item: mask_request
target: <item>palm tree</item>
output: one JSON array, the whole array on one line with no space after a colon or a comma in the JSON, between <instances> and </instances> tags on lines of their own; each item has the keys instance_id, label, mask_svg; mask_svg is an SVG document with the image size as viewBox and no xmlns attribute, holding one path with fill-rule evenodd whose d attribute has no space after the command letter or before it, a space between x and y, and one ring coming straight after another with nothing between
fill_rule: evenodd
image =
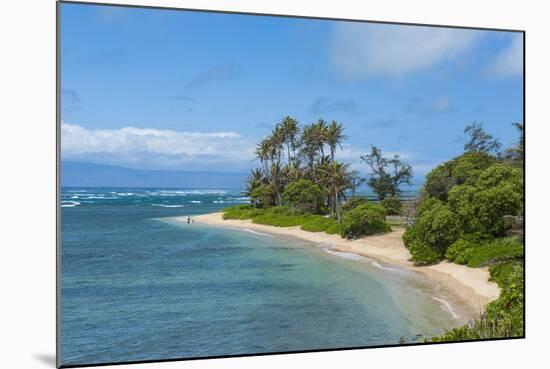
<instances>
[{"instance_id":1,"label":"palm tree","mask_svg":"<svg viewBox=\"0 0 550 369\"><path fill-rule=\"evenodd\" d=\"M337 145L342 149L342 142L347 139L347 136L343 133L344 129L341 124L333 120L327 128L325 133L325 137L326 141L330 148L330 155L331 161L334 161L335 153Z\"/></svg>"},{"instance_id":2,"label":"palm tree","mask_svg":"<svg viewBox=\"0 0 550 369\"><path fill-rule=\"evenodd\" d=\"M269 171L269 163L268 161L270 157L270 146L271 146L269 137L262 139L258 145L257 146L255 152L256 158L259 159L265 175L268 175Z\"/></svg>"},{"instance_id":3,"label":"palm tree","mask_svg":"<svg viewBox=\"0 0 550 369\"><path fill-rule=\"evenodd\" d=\"M319 119L317 123L313 124L314 128L314 140L318 150L320 151L321 162L324 162L325 157L324 152L324 145L326 141L327 125L325 120L321 119Z\"/></svg>"},{"instance_id":4,"label":"palm tree","mask_svg":"<svg viewBox=\"0 0 550 369\"><path fill-rule=\"evenodd\" d=\"M255 168L257 169L252 169L247 179L246 184L246 190L242 193L246 196L250 197L255 189L266 183L266 179L263 172L261 168ZM253 204L256 208L257 205L255 200L253 200Z\"/></svg>"},{"instance_id":5,"label":"palm tree","mask_svg":"<svg viewBox=\"0 0 550 369\"><path fill-rule=\"evenodd\" d=\"M303 168L301 168L301 164L299 160L296 158L293 162L285 166L283 170L283 174L285 183L289 183L297 181L304 178Z\"/></svg>"},{"instance_id":6,"label":"palm tree","mask_svg":"<svg viewBox=\"0 0 550 369\"><path fill-rule=\"evenodd\" d=\"M348 170L349 164L344 164L333 161L324 165L319 169L323 175L323 182L329 194L331 211L332 216L336 215L338 223L341 221L340 206L340 197L350 186L349 175Z\"/></svg>"},{"instance_id":7,"label":"palm tree","mask_svg":"<svg viewBox=\"0 0 550 369\"><path fill-rule=\"evenodd\" d=\"M299 126L297 121L289 116L286 116L280 124L282 128L284 135L284 140L287 146L288 164L290 164L292 160L294 160L296 156L296 152L295 152L297 145L297 137L299 130ZM292 157L290 155L292 149Z\"/></svg>"},{"instance_id":8,"label":"palm tree","mask_svg":"<svg viewBox=\"0 0 550 369\"><path fill-rule=\"evenodd\" d=\"M314 173L314 168L316 159L318 156L318 147L315 124L308 124L303 128L301 138L301 150L300 154L306 159L307 163L307 169L313 181L317 183Z\"/></svg>"},{"instance_id":9,"label":"palm tree","mask_svg":"<svg viewBox=\"0 0 550 369\"><path fill-rule=\"evenodd\" d=\"M282 194L281 194L283 186L283 169L280 161L276 161L271 165L270 178L269 178L271 186L275 195L275 201L278 206L282 205Z\"/></svg>"}]
</instances>

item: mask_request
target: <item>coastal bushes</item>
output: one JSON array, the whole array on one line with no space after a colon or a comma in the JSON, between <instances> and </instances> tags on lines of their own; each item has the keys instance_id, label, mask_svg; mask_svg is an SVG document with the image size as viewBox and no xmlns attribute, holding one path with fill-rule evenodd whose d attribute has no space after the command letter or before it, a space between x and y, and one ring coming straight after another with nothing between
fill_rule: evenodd
<instances>
[{"instance_id":1,"label":"coastal bushes","mask_svg":"<svg viewBox=\"0 0 550 369\"><path fill-rule=\"evenodd\" d=\"M465 264L471 267L478 267L490 265L505 261L523 258L524 250L523 246L516 237L508 237L487 241L477 241L461 239L452 244L448 249L445 256L448 260L453 261L459 264Z\"/></svg>"},{"instance_id":2,"label":"coastal bushes","mask_svg":"<svg viewBox=\"0 0 550 369\"><path fill-rule=\"evenodd\" d=\"M349 211L355 208L360 205L368 204L368 200L364 198L359 197L355 197L348 200L342 205L342 211Z\"/></svg>"},{"instance_id":3,"label":"coastal bushes","mask_svg":"<svg viewBox=\"0 0 550 369\"><path fill-rule=\"evenodd\" d=\"M263 213L262 209L255 208L251 205L247 204L236 205L231 207L225 208L223 214L223 219L236 219L240 220L251 219L260 214Z\"/></svg>"},{"instance_id":4,"label":"coastal bushes","mask_svg":"<svg viewBox=\"0 0 550 369\"><path fill-rule=\"evenodd\" d=\"M281 227L300 226L302 230L312 232L325 232L329 234L338 234L345 237L351 236L356 237L364 235L387 232L390 228L385 221L385 210L382 206L373 204L366 204L359 206L348 212L344 212L344 219L342 223L338 223L336 219L332 217L297 210L287 206L274 206L266 208L255 208L251 205L245 204L233 206L223 209L223 219L236 219L240 220L251 219L253 223Z\"/></svg>"},{"instance_id":5,"label":"coastal bushes","mask_svg":"<svg viewBox=\"0 0 550 369\"><path fill-rule=\"evenodd\" d=\"M276 207L271 207L267 209L263 212L255 215L252 219L252 223L282 227L298 226L304 223L312 216L311 214L298 211L296 211L286 206L278 206Z\"/></svg>"},{"instance_id":6,"label":"coastal bushes","mask_svg":"<svg viewBox=\"0 0 550 369\"><path fill-rule=\"evenodd\" d=\"M386 212L385 208L380 205L374 204L364 204L356 207L345 214L342 221L341 236L347 238L354 238L363 235L369 235L377 233L384 233L390 231L391 229L385 221Z\"/></svg>"},{"instance_id":7,"label":"coastal bushes","mask_svg":"<svg viewBox=\"0 0 550 369\"><path fill-rule=\"evenodd\" d=\"M325 232L331 234L339 234L341 231L342 225L338 223L335 219L328 217L317 215L311 215L306 222L301 225L301 229L305 231L314 232Z\"/></svg>"},{"instance_id":8,"label":"coastal bushes","mask_svg":"<svg viewBox=\"0 0 550 369\"><path fill-rule=\"evenodd\" d=\"M426 177L422 192L424 197L432 197L446 202L450 189L455 185L475 183L482 171L488 168L496 162L496 158L484 152L467 152L462 155L438 166L429 173Z\"/></svg>"},{"instance_id":9,"label":"coastal bushes","mask_svg":"<svg viewBox=\"0 0 550 369\"><path fill-rule=\"evenodd\" d=\"M420 210L422 215L417 220L413 226L407 229L404 235L404 243L408 248L416 265L423 265L436 263L443 258L448 247L454 242L459 239L462 233L460 223L457 216L448 205L438 200L434 200L426 204Z\"/></svg>"},{"instance_id":10,"label":"coastal bushes","mask_svg":"<svg viewBox=\"0 0 550 369\"><path fill-rule=\"evenodd\" d=\"M283 198L284 202L295 208L305 211L317 212L323 203L325 195L319 186L311 181L306 179L302 179L297 181L289 183L285 188L283 194Z\"/></svg>"},{"instance_id":11,"label":"coastal bushes","mask_svg":"<svg viewBox=\"0 0 550 369\"><path fill-rule=\"evenodd\" d=\"M469 152L434 169L427 177L415 224L405 232L404 241L414 255L414 244L419 241L419 226L431 207L438 202L446 205L456 216L459 223L460 237L451 244L445 252L445 257L450 261L472 267L489 266L490 278L498 284L501 290L499 298L488 304L479 318L461 327L452 330L439 337L431 338L433 342L515 337L524 336L524 246L520 237L509 234L521 235L523 207L523 124L514 124L520 131L520 139L517 145L495 156L487 154L499 148L499 143L482 130L480 125L473 125L465 131L474 133L465 148ZM415 257L422 259L423 255L417 252Z\"/></svg>"},{"instance_id":12,"label":"coastal bushes","mask_svg":"<svg viewBox=\"0 0 550 369\"><path fill-rule=\"evenodd\" d=\"M448 247L463 236L478 240L489 240L506 236L512 224L508 217L520 215L523 207L522 177L521 168L499 163L482 153L467 153L440 166L430 173L423 190L423 196L417 212L415 223L405 232L404 241L412 255L412 259L418 264L430 264L442 259L446 254ZM456 245L450 252L448 257L464 262L466 255L472 247L466 247L463 242ZM460 246L467 249L460 254L454 255ZM445 186L435 186L434 183L445 183ZM450 173L450 177L444 177Z\"/></svg>"},{"instance_id":13,"label":"coastal bushes","mask_svg":"<svg viewBox=\"0 0 550 369\"><path fill-rule=\"evenodd\" d=\"M524 268L523 263L518 261L498 264L491 266L490 271L491 279L495 281L501 289L501 293L498 299L492 302L487 305L483 314L477 319L461 327L450 330L441 336L432 338L431 342L438 342L468 340L488 339L495 338L520 337L524 335Z\"/></svg>"},{"instance_id":14,"label":"coastal bushes","mask_svg":"<svg viewBox=\"0 0 550 369\"><path fill-rule=\"evenodd\" d=\"M263 207L266 207L274 204L274 199L275 193L272 186L268 184L262 184L257 187L250 192L250 197L254 204L255 202Z\"/></svg>"},{"instance_id":15,"label":"coastal bushes","mask_svg":"<svg viewBox=\"0 0 550 369\"><path fill-rule=\"evenodd\" d=\"M402 203L398 198L394 197L388 197L380 201L381 205L386 209L388 215L399 215L401 211L402 207Z\"/></svg>"}]
</instances>

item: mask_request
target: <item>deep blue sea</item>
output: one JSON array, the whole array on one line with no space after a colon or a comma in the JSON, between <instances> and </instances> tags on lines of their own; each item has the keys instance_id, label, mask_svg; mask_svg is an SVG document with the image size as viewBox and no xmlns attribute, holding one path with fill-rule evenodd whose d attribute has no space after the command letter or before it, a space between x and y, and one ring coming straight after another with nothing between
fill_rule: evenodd
<instances>
[{"instance_id":1,"label":"deep blue sea","mask_svg":"<svg viewBox=\"0 0 550 369\"><path fill-rule=\"evenodd\" d=\"M436 335L459 324L454 311L439 300L441 291L416 273L385 265L353 254L337 253L323 246L295 240L277 238L252 231L213 228L195 223L189 224L176 221L175 217L213 212L229 205L248 202L237 190L154 189L121 188L62 188L61 249L61 361L63 365L197 357L395 344L401 339L411 342L423 341L423 337Z\"/></svg>"}]
</instances>

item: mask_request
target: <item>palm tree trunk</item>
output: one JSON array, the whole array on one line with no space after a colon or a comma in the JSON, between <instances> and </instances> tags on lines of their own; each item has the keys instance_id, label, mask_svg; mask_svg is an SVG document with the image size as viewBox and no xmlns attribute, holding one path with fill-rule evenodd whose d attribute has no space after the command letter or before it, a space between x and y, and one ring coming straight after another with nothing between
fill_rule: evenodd
<instances>
[{"instance_id":1,"label":"palm tree trunk","mask_svg":"<svg viewBox=\"0 0 550 369\"><path fill-rule=\"evenodd\" d=\"M292 164L291 163L290 148L290 143L287 143L287 147L288 161L288 165Z\"/></svg>"},{"instance_id":2,"label":"palm tree trunk","mask_svg":"<svg viewBox=\"0 0 550 369\"><path fill-rule=\"evenodd\" d=\"M337 218L337 222L340 223L340 215L338 199L338 189L336 189L335 196L335 205L334 203Z\"/></svg>"}]
</instances>

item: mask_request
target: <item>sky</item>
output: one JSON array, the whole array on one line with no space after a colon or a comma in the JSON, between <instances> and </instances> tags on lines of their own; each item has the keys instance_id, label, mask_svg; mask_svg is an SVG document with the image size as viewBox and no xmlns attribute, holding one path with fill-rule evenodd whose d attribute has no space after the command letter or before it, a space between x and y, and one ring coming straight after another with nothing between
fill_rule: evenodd
<instances>
[{"instance_id":1,"label":"sky","mask_svg":"<svg viewBox=\"0 0 550 369\"><path fill-rule=\"evenodd\" d=\"M506 147L517 141L517 132L511 123L523 120L523 39L520 33L259 16L88 5L62 3L61 8L61 130L62 160L108 164L141 169L186 170L245 172L257 165L253 153L256 143L288 114L304 125L320 118L342 122L349 138L336 157L364 173L368 170L359 158L375 145L388 155L396 154L412 165L416 179L420 179L436 165L461 153L465 141L464 126L478 121Z\"/></svg>"}]
</instances>

